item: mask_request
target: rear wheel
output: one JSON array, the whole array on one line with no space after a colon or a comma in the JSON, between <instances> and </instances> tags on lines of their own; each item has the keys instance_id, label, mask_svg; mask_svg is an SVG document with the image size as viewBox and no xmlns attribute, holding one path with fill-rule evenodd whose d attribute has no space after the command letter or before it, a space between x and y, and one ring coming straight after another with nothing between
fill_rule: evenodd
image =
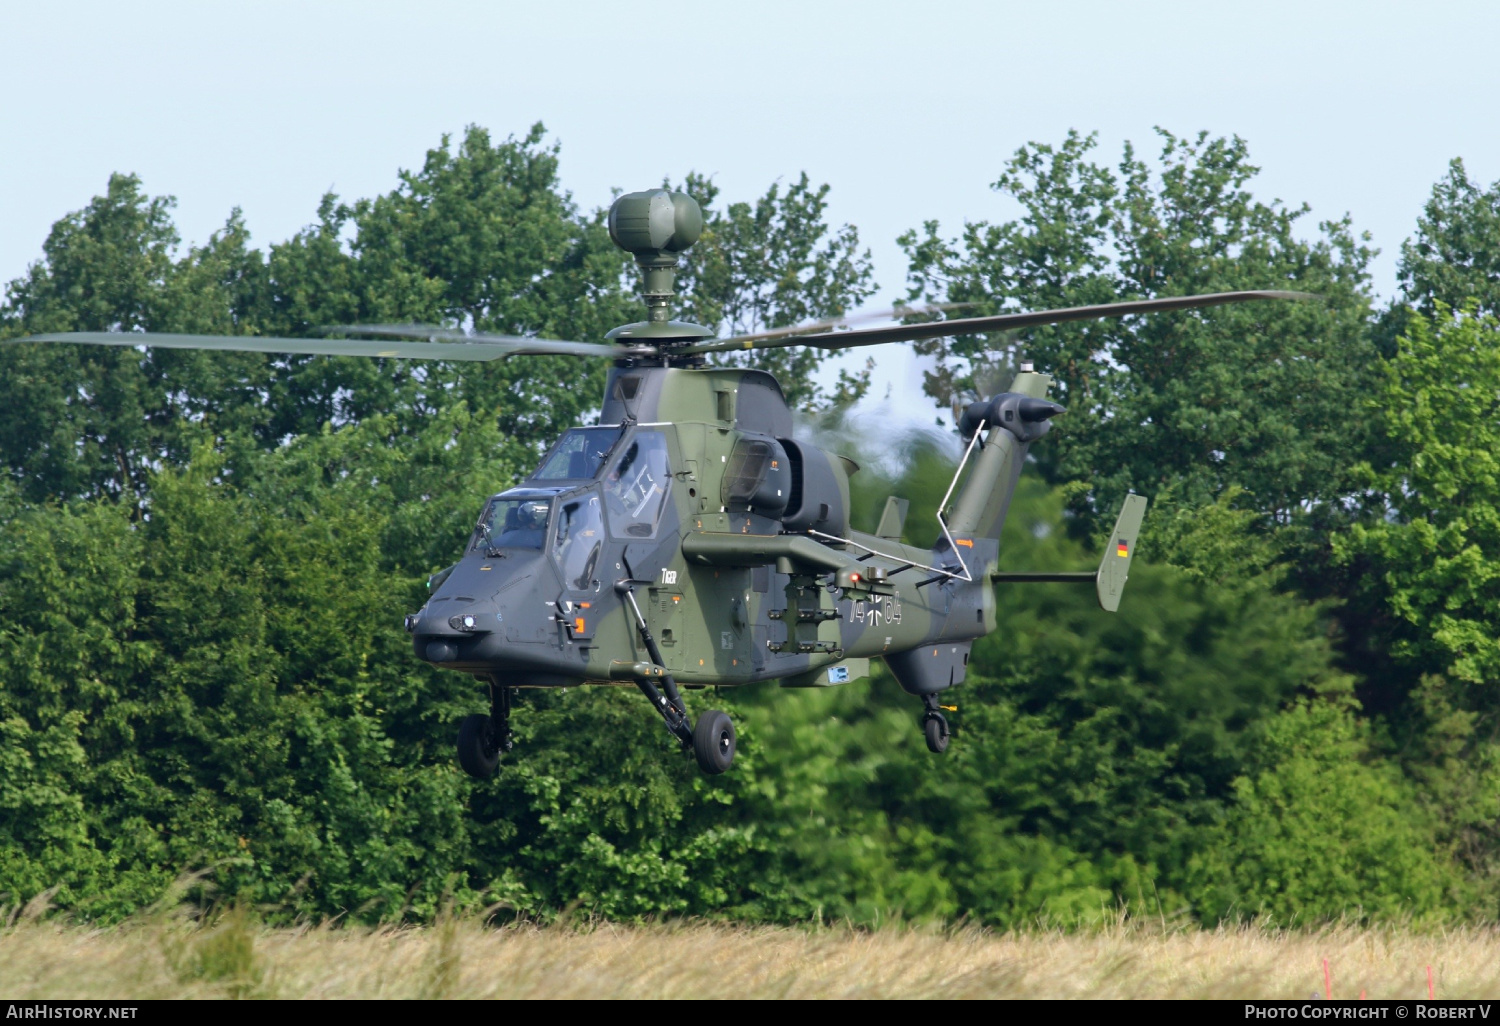
<instances>
[{"instance_id":1,"label":"rear wheel","mask_svg":"<svg viewBox=\"0 0 1500 1026\"><path fill-rule=\"evenodd\" d=\"M951 735L948 723L941 714L934 713L928 715L924 722L924 733L927 745L931 752L939 754L945 752L949 744Z\"/></svg>"},{"instance_id":2,"label":"rear wheel","mask_svg":"<svg viewBox=\"0 0 1500 1026\"><path fill-rule=\"evenodd\" d=\"M478 779L487 779L493 775L498 765L500 752L494 743L490 717L483 714L471 714L463 719L459 726L457 745L458 760L461 767L467 774Z\"/></svg>"},{"instance_id":3,"label":"rear wheel","mask_svg":"<svg viewBox=\"0 0 1500 1026\"><path fill-rule=\"evenodd\" d=\"M719 774L728 769L735 755L736 739L735 729L729 716L721 711L709 710L699 716L693 732L693 750L700 768L705 774Z\"/></svg>"}]
</instances>

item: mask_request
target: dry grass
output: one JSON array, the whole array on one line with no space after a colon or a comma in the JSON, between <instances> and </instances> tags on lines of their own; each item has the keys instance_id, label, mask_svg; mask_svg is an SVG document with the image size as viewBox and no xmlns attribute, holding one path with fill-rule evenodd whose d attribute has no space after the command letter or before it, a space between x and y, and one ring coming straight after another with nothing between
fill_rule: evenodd
<instances>
[{"instance_id":1,"label":"dry grass","mask_svg":"<svg viewBox=\"0 0 1500 1026\"><path fill-rule=\"evenodd\" d=\"M1438 999L1500 995L1500 932L1468 929L1428 934L1354 927L1290 932L1258 928L1165 932L1129 922L1086 933L889 930L873 932L704 925L629 927L598 925L585 929L517 927L489 929L474 921L450 920L429 928L369 929L338 927L268 929L231 914L209 929L162 921L101 930L44 922L23 922L0 933L0 993L12 999L243 997L319 998L778 997L1047 997L1306 998L1323 990L1322 959L1330 960L1335 997L1425 998L1427 965L1433 966Z\"/></svg>"}]
</instances>

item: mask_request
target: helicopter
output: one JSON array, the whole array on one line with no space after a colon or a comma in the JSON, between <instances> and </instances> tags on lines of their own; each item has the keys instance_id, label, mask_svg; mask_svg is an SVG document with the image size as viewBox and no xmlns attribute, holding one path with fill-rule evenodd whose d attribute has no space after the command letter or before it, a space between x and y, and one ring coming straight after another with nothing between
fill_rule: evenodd
<instances>
[{"instance_id":1,"label":"helicopter","mask_svg":"<svg viewBox=\"0 0 1500 1026\"><path fill-rule=\"evenodd\" d=\"M514 744L509 720L516 689L603 685L635 686L705 774L723 773L735 758L737 731L726 712L709 709L692 719L683 692L775 681L787 689L840 686L868 677L875 659L921 704L920 727L931 752L946 752L952 735L943 694L964 681L974 641L998 629L994 585L1054 582L1093 584L1102 609L1118 610L1147 505L1142 495L1126 496L1097 571L1008 573L997 569L1002 527L1027 454L1066 410L1048 398L1053 378L1023 361L1008 390L970 403L956 419L964 451L937 512L939 539L930 549L902 543L908 502L890 495L871 534L851 528L851 460L794 437L792 414L776 378L760 369L709 364L710 355L796 346L831 350L1261 300L1305 299L1304 293L1270 290L1216 293L853 329L834 321L722 338L709 328L671 318L677 263L703 232L702 210L688 194L659 189L620 195L607 214L610 237L639 265L647 320L614 328L601 343L518 337L420 325L331 326L321 338L234 337L131 332L77 332L28 336L12 343L75 343L430 360L486 361L533 355L560 355L610 361L598 423L568 429L525 480L487 499L460 559L429 579L429 599L402 621L417 660L474 677L483 687L489 709L465 716L457 732L457 762L471 777L489 778Z\"/></svg>"}]
</instances>

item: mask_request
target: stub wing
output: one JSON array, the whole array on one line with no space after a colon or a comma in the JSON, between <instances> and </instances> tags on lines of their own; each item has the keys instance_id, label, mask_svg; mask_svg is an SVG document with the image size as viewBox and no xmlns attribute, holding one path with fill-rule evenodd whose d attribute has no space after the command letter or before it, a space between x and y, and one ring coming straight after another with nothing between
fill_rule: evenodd
<instances>
[{"instance_id":1,"label":"stub wing","mask_svg":"<svg viewBox=\"0 0 1500 1026\"><path fill-rule=\"evenodd\" d=\"M1016 583L1095 583L1099 604L1105 611L1117 612L1134 555L1148 501L1142 496L1130 493L1125 500L1097 572L996 572L991 575L992 580Z\"/></svg>"}]
</instances>

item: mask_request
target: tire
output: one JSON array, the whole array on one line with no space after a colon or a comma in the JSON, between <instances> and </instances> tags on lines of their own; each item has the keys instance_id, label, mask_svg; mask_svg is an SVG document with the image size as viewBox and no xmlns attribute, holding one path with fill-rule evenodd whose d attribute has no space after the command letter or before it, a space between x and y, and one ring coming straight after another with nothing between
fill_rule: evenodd
<instances>
[{"instance_id":1,"label":"tire","mask_svg":"<svg viewBox=\"0 0 1500 1026\"><path fill-rule=\"evenodd\" d=\"M951 736L948 723L945 718L937 714L932 714L924 720L924 733L927 745L930 751L936 754L942 754L948 747Z\"/></svg>"},{"instance_id":2,"label":"tire","mask_svg":"<svg viewBox=\"0 0 1500 1026\"><path fill-rule=\"evenodd\" d=\"M722 711L709 710L699 716L693 732L693 750L700 768L706 774L715 775L725 772L733 762L736 746L736 733L730 717Z\"/></svg>"},{"instance_id":3,"label":"tire","mask_svg":"<svg viewBox=\"0 0 1500 1026\"><path fill-rule=\"evenodd\" d=\"M499 762L499 753L493 746L490 737L490 718L483 714L471 714L463 719L459 726L457 745L458 760L461 767L468 775L477 779L487 779L494 774Z\"/></svg>"}]
</instances>

